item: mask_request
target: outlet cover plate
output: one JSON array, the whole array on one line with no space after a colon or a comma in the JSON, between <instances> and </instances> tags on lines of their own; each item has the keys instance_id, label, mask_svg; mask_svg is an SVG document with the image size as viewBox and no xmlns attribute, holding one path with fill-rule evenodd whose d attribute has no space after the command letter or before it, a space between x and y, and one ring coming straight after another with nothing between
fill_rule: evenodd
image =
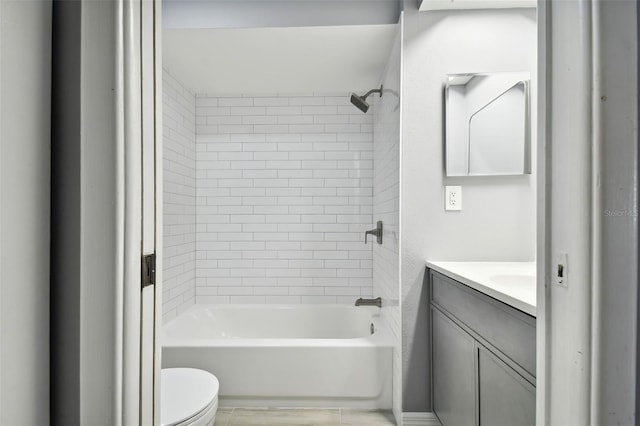
<instances>
[{"instance_id":1,"label":"outlet cover plate","mask_svg":"<svg viewBox=\"0 0 640 426\"><path fill-rule=\"evenodd\" d=\"M462 195L461 186L445 186L445 211L462 211Z\"/></svg>"}]
</instances>

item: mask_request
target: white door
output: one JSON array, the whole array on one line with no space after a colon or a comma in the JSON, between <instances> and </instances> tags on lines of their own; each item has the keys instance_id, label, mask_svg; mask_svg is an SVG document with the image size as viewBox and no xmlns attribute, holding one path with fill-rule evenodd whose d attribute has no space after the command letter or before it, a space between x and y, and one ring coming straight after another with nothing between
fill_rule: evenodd
<instances>
[{"instance_id":1,"label":"white door","mask_svg":"<svg viewBox=\"0 0 640 426\"><path fill-rule=\"evenodd\" d=\"M160 291L158 287L161 265L155 260L161 258L156 248L161 247L159 230L161 212L156 208L161 205L157 183L161 178L159 165L161 148L160 142L161 92L158 78L160 59L156 53L158 49L159 20L161 0L125 0L123 12L124 73L125 190L129 207L125 213L127 247L140 261L131 267L131 285L125 285L125 351L124 355L125 377L123 424L158 425L160 421L159 403L160 351L156 350L159 313L155 306L160 306Z\"/></svg>"},{"instance_id":2,"label":"white door","mask_svg":"<svg viewBox=\"0 0 640 426\"><path fill-rule=\"evenodd\" d=\"M159 285L161 256L159 252L161 233L160 221L161 209L160 186L155 183L161 181L161 105L162 101L161 82L161 59L159 54L160 14L161 0L138 0L140 4L141 17L140 22L141 50L140 55L141 79L142 179L142 228L143 282L141 300L140 395L140 425L151 425L160 423L159 401L160 397L160 352L156 337L161 318Z\"/></svg>"}]
</instances>

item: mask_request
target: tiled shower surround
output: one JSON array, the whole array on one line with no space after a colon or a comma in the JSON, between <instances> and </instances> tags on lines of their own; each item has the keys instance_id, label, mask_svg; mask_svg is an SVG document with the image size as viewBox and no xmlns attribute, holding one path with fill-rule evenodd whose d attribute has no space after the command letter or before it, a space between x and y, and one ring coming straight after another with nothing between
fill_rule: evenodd
<instances>
[{"instance_id":1,"label":"tiled shower surround","mask_svg":"<svg viewBox=\"0 0 640 426\"><path fill-rule=\"evenodd\" d=\"M373 228L373 114L364 115L349 103L349 93L300 96L247 96L221 97L197 96L196 101L196 223L196 303L352 303L359 296L372 296L372 243L364 244L364 231Z\"/></svg>"},{"instance_id":2,"label":"tiled shower surround","mask_svg":"<svg viewBox=\"0 0 640 426\"><path fill-rule=\"evenodd\" d=\"M165 133L164 214L165 249L164 322L194 303L353 303L357 297L383 296L383 311L394 337L394 368L393 401L394 412L399 416L401 399L400 314L399 299L399 178L400 124L400 37L399 32L382 79L386 91L382 99L375 95L369 100L374 105L366 115L351 105L347 93L294 96L193 96L165 71L164 129ZM373 228L376 220L384 220L384 244L379 247L371 237L368 245L364 245L364 231Z\"/></svg>"},{"instance_id":3,"label":"tiled shower surround","mask_svg":"<svg viewBox=\"0 0 640 426\"><path fill-rule=\"evenodd\" d=\"M401 417L402 390L401 322L399 300L400 289L399 284L400 224L400 153L401 101L398 94L401 93L401 30L398 30L382 81L385 92L381 98L377 98L373 110L375 122L374 129L374 179L373 212L376 220L381 220L385 223L383 244L374 246L373 259L374 278L373 283L374 294L383 298L382 313L386 320L393 335L394 346L393 353L393 410L397 418Z\"/></svg>"},{"instance_id":4,"label":"tiled shower surround","mask_svg":"<svg viewBox=\"0 0 640 426\"><path fill-rule=\"evenodd\" d=\"M163 320L168 320L195 303L195 263L196 219L195 212L196 179L195 110L195 96L186 89L165 71L163 75L163 254Z\"/></svg>"}]
</instances>

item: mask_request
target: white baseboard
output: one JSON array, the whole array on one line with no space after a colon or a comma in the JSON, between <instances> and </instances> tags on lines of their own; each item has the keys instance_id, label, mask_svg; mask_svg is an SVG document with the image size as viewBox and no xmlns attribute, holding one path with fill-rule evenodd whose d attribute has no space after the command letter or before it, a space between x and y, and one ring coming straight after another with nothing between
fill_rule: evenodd
<instances>
[{"instance_id":1,"label":"white baseboard","mask_svg":"<svg viewBox=\"0 0 640 426\"><path fill-rule=\"evenodd\" d=\"M402 426L441 426L439 421L433 412L402 412Z\"/></svg>"}]
</instances>

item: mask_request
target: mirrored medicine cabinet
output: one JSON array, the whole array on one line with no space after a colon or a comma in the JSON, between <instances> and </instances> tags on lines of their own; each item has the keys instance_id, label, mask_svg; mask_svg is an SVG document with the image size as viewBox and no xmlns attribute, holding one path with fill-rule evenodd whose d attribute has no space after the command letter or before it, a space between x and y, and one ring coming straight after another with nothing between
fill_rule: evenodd
<instances>
[{"instance_id":1,"label":"mirrored medicine cabinet","mask_svg":"<svg viewBox=\"0 0 640 426\"><path fill-rule=\"evenodd\" d=\"M446 176L475 176L520 175L531 173L530 123L530 107L529 92L530 72L502 72L498 73L457 74L448 75L444 90L445 104L445 160Z\"/></svg>"}]
</instances>

